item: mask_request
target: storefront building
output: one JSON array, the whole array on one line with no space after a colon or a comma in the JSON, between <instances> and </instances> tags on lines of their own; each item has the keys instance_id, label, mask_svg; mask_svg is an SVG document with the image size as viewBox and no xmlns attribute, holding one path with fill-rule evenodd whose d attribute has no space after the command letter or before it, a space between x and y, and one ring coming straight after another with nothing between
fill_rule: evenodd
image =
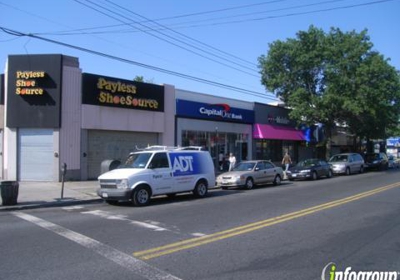
<instances>
[{"instance_id":1,"label":"storefront building","mask_svg":"<svg viewBox=\"0 0 400 280\"><path fill-rule=\"evenodd\" d=\"M304 131L296 129L296 123L289 118L289 110L282 107L263 104L259 103L255 103L254 107L255 121L253 129L254 147L253 153L255 159L263 159L270 160L276 164L280 165L284 154L288 152L293 162L296 162L302 159L313 157L313 149L307 146Z\"/></svg>"},{"instance_id":2,"label":"storefront building","mask_svg":"<svg viewBox=\"0 0 400 280\"><path fill-rule=\"evenodd\" d=\"M108 159L123 161L129 152L151 145L174 145L174 126L175 90L173 86L149 84L85 73L79 67L78 58L61 55L9 55L4 76L4 101L0 107L5 112L0 116L0 121L3 143L2 177L8 180L31 181L59 181L61 177L60 166L65 163L67 167L66 180L79 180L96 179L101 172L101 163Z\"/></svg>"},{"instance_id":3,"label":"storefront building","mask_svg":"<svg viewBox=\"0 0 400 280\"><path fill-rule=\"evenodd\" d=\"M223 156L224 161L223 170L227 167L226 163L230 153L233 153L238 161L252 158L252 125L254 121L253 103L224 98L176 89L176 143L180 146L201 146L210 152L217 167L219 167L219 155Z\"/></svg>"}]
</instances>

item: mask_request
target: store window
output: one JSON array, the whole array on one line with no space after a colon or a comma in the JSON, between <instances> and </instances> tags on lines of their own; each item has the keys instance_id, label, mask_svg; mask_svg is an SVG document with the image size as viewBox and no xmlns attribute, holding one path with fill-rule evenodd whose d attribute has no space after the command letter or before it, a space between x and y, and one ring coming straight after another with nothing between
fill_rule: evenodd
<instances>
[{"instance_id":1,"label":"store window","mask_svg":"<svg viewBox=\"0 0 400 280\"><path fill-rule=\"evenodd\" d=\"M219 155L221 152L224 156L225 162L229 156L229 153L233 153L238 161L244 160L248 159L248 142L249 136L248 134L234 133L219 132L219 131L212 132L192 131L186 130L182 130L182 146L200 146L204 148L209 151L215 163L219 165Z\"/></svg>"},{"instance_id":2,"label":"store window","mask_svg":"<svg viewBox=\"0 0 400 280\"><path fill-rule=\"evenodd\" d=\"M280 140L270 140L260 139L262 140L257 140L255 144L256 146L256 159L261 160L269 160L273 162L280 162L282 159L282 141Z\"/></svg>"},{"instance_id":3,"label":"store window","mask_svg":"<svg viewBox=\"0 0 400 280\"><path fill-rule=\"evenodd\" d=\"M255 142L256 152L256 159L263 160L269 160L273 162L278 165L280 165L284 154L288 152L292 159L292 160L296 159L296 146L294 141L272 140L260 139Z\"/></svg>"}]
</instances>

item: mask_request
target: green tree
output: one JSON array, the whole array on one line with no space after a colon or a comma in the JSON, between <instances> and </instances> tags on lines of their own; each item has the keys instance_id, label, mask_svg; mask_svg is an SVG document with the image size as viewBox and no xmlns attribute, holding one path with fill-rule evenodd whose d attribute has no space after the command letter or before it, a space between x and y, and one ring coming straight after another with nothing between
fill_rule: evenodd
<instances>
[{"instance_id":1,"label":"green tree","mask_svg":"<svg viewBox=\"0 0 400 280\"><path fill-rule=\"evenodd\" d=\"M144 80L144 77L142 76L134 76L136 77L132 80L136 82L149 83L154 83L154 79L152 79Z\"/></svg>"},{"instance_id":2,"label":"green tree","mask_svg":"<svg viewBox=\"0 0 400 280\"><path fill-rule=\"evenodd\" d=\"M376 52L372 51L373 46L365 30L360 33L353 32L343 33L338 29L332 28L328 34L312 25L308 31L299 31L296 38L271 43L268 54L259 57L259 64L263 85L283 101L292 109L290 115L299 124L311 125L317 123L325 124L327 134L326 145L326 157L330 157L331 133L332 129L338 124L347 126L358 137L374 138L381 136L381 132L392 127L393 120L398 120L399 112L399 76L383 57Z\"/></svg>"},{"instance_id":3,"label":"green tree","mask_svg":"<svg viewBox=\"0 0 400 280\"><path fill-rule=\"evenodd\" d=\"M144 82L144 77L142 76L135 76L135 79L134 77L133 81L140 82Z\"/></svg>"},{"instance_id":4,"label":"green tree","mask_svg":"<svg viewBox=\"0 0 400 280\"><path fill-rule=\"evenodd\" d=\"M400 110L400 89L399 76L396 70L388 64L386 60L382 56L377 53L371 53L357 69L356 76L354 94L354 101L345 104L345 110L350 113L347 118L347 122L351 131L361 139L385 139L391 136L398 135L398 129Z\"/></svg>"}]
</instances>

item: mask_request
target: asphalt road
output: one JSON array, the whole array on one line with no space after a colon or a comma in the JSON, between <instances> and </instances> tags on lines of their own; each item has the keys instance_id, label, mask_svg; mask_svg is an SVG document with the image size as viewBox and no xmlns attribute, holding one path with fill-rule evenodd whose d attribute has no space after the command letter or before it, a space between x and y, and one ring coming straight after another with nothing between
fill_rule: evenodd
<instances>
[{"instance_id":1,"label":"asphalt road","mask_svg":"<svg viewBox=\"0 0 400 280\"><path fill-rule=\"evenodd\" d=\"M337 274L343 273L347 267L349 275L367 271L400 272L400 170L392 170L383 172L371 172L357 175L341 176L313 181L286 182L276 187L267 185L248 191L235 189L210 191L208 198L196 199L189 195L179 195L172 199L162 197L153 199L149 207L138 208L125 204L110 206L105 203L56 208L48 208L20 211L0 212L0 279L69 279L301 279L321 279L322 272L326 267L325 279L330 279L331 263L335 263Z\"/></svg>"}]
</instances>

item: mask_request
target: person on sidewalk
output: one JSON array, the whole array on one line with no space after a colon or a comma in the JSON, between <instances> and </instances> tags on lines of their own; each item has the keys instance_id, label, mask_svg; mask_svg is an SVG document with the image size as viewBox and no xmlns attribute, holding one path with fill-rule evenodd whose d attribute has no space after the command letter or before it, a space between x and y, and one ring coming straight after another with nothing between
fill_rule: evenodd
<instances>
[{"instance_id":1,"label":"person on sidewalk","mask_svg":"<svg viewBox=\"0 0 400 280\"><path fill-rule=\"evenodd\" d=\"M220 171L223 171L224 159L224 155L222 151L219 153L219 165Z\"/></svg>"},{"instance_id":2,"label":"person on sidewalk","mask_svg":"<svg viewBox=\"0 0 400 280\"><path fill-rule=\"evenodd\" d=\"M236 157L232 154L234 153L230 153L229 160L229 171L231 171L234 167L236 164Z\"/></svg>"},{"instance_id":3,"label":"person on sidewalk","mask_svg":"<svg viewBox=\"0 0 400 280\"><path fill-rule=\"evenodd\" d=\"M286 166L285 167L284 172L286 173L288 171L290 164L292 164L291 158L288 152L286 152L282 160L282 165Z\"/></svg>"}]
</instances>

